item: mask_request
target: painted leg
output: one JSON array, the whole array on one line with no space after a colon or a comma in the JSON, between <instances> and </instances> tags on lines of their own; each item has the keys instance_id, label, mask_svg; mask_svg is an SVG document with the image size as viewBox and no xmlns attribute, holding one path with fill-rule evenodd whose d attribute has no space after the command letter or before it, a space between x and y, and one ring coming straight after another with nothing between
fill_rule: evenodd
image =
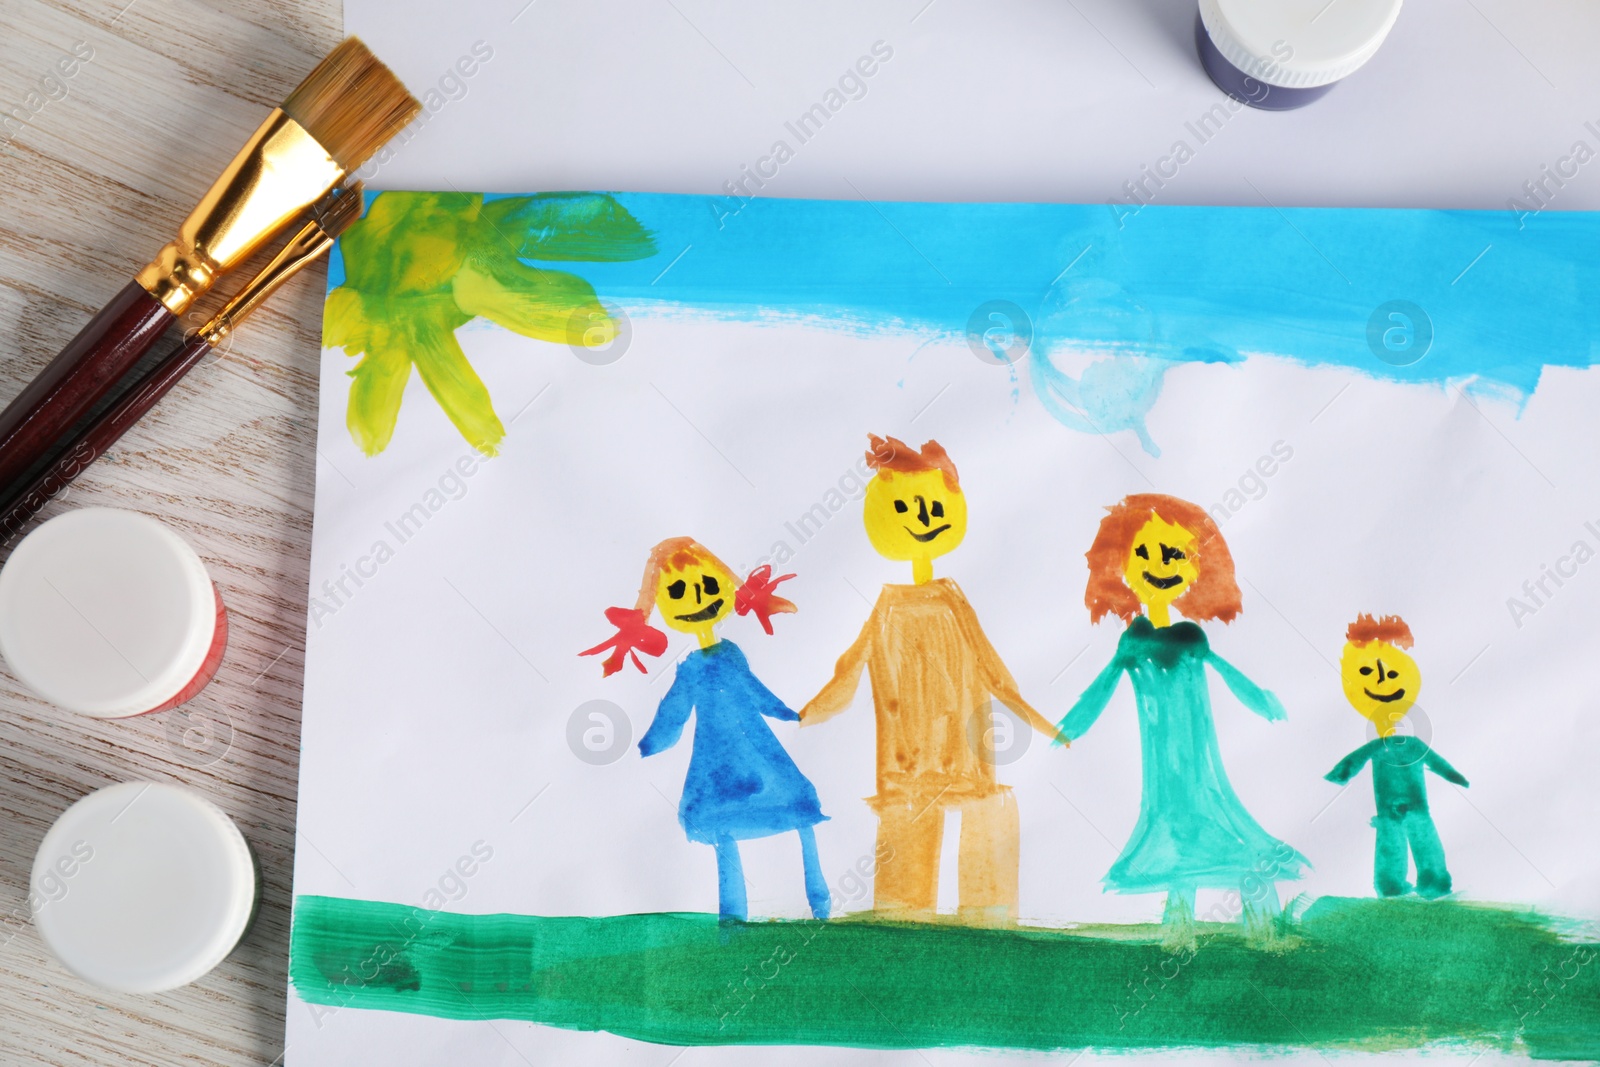
<instances>
[{"instance_id":1,"label":"painted leg","mask_svg":"<svg viewBox=\"0 0 1600 1067\"><path fill-rule=\"evenodd\" d=\"M1446 865L1443 847L1430 813L1424 811L1415 811L1407 814L1404 825L1417 871L1417 893L1427 899L1434 899L1451 893L1452 879Z\"/></svg>"},{"instance_id":2,"label":"painted leg","mask_svg":"<svg viewBox=\"0 0 1600 1067\"><path fill-rule=\"evenodd\" d=\"M990 797L962 805L958 866L958 915L963 922L973 925L998 926L1013 923L1017 914L1019 866L1019 815L1014 795L1008 790Z\"/></svg>"},{"instance_id":3,"label":"painted leg","mask_svg":"<svg viewBox=\"0 0 1600 1067\"><path fill-rule=\"evenodd\" d=\"M1279 918L1281 914L1281 904L1275 883L1250 874L1241 888L1241 924L1248 940L1259 942L1274 942L1279 936Z\"/></svg>"},{"instance_id":4,"label":"painted leg","mask_svg":"<svg viewBox=\"0 0 1600 1067\"><path fill-rule=\"evenodd\" d=\"M1195 917L1196 888L1192 886L1171 886L1169 890L1163 916L1162 944L1170 951L1193 949L1197 943Z\"/></svg>"},{"instance_id":5,"label":"painted leg","mask_svg":"<svg viewBox=\"0 0 1600 1067\"><path fill-rule=\"evenodd\" d=\"M937 884L945 810L936 804L918 801L913 804L884 805L879 812L880 822L877 841L877 865L874 880L874 907L876 911L898 918L927 918L935 915L937 904Z\"/></svg>"},{"instance_id":6,"label":"painted leg","mask_svg":"<svg viewBox=\"0 0 1600 1067\"><path fill-rule=\"evenodd\" d=\"M829 890L821 869L813 826L798 827L801 848L807 897L814 919L826 919L830 916L831 904Z\"/></svg>"},{"instance_id":7,"label":"painted leg","mask_svg":"<svg viewBox=\"0 0 1600 1067\"><path fill-rule=\"evenodd\" d=\"M1400 819L1379 814L1371 821L1376 830L1374 873L1374 883L1377 893L1383 897L1403 896L1413 890L1406 877L1408 868L1408 845Z\"/></svg>"},{"instance_id":8,"label":"painted leg","mask_svg":"<svg viewBox=\"0 0 1600 1067\"><path fill-rule=\"evenodd\" d=\"M747 903L746 890L741 861L736 840L724 834L718 838L715 845L718 869L719 889L719 910L721 917L743 920L747 919Z\"/></svg>"}]
</instances>

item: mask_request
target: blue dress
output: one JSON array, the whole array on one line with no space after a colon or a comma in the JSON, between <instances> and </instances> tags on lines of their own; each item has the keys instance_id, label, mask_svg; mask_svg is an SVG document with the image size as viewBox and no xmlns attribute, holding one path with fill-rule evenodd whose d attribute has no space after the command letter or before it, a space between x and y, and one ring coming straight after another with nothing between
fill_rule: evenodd
<instances>
[{"instance_id":1,"label":"blue dress","mask_svg":"<svg viewBox=\"0 0 1600 1067\"><path fill-rule=\"evenodd\" d=\"M825 820L814 785L799 771L762 716L794 722L799 718L753 675L741 650L729 640L721 640L709 647L692 651L677 666L674 682L658 707L653 723L638 743L641 754L648 757L677 743L692 710L696 717L691 758L679 809L679 819L690 840L714 844L719 838L755 838L808 827Z\"/></svg>"},{"instance_id":2,"label":"blue dress","mask_svg":"<svg viewBox=\"0 0 1600 1067\"><path fill-rule=\"evenodd\" d=\"M1231 786L1222 761L1211 710L1205 667L1212 667L1245 706L1270 721L1285 717L1277 697L1255 684L1210 649L1202 628L1187 620L1159 629L1141 615L1125 630L1112 661L1088 687L1060 725L1071 740L1083 734L1102 713L1124 672L1131 675L1141 730L1143 790L1139 818L1131 837L1105 878L1106 888L1127 894L1200 888L1237 888L1252 876L1263 882L1296 878L1309 863L1299 852L1266 832L1249 814Z\"/></svg>"}]
</instances>

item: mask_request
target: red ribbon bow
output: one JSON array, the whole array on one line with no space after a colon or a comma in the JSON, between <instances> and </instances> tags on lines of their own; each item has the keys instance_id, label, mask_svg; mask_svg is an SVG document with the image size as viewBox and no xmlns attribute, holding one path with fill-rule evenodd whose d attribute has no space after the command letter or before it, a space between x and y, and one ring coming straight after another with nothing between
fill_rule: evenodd
<instances>
[{"instance_id":1,"label":"red ribbon bow","mask_svg":"<svg viewBox=\"0 0 1600 1067\"><path fill-rule=\"evenodd\" d=\"M603 676L610 676L623 668L626 659L630 658L640 672L645 674L646 670L636 652L640 651L657 658L666 650L668 642L665 634L649 625L644 614L636 608L611 607L605 610L606 619L617 627L617 633L605 642L578 653L582 656L595 655L610 649L611 653L603 662Z\"/></svg>"},{"instance_id":2,"label":"red ribbon bow","mask_svg":"<svg viewBox=\"0 0 1600 1067\"><path fill-rule=\"evenodd\" d=\"M796 604L774 593L779 583L795 577L793 573L771 578L772 569L771 565L762 565L754 570L735 593L735 611L741 616L753 612L767 635L774 633L770 620L771 615L777 613L792 613L797 611Z\"/></svg>"}]
</instances>

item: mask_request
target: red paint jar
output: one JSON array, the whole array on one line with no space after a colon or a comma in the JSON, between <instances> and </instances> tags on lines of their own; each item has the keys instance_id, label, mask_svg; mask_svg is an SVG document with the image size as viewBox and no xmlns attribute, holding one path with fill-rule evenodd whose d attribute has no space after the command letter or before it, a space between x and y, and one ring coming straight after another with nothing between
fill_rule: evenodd
<instances>
[{"instance_id":1,"label":"red paint jar","mask_svg":"<svg viewBox=\"0 0 1600 1067\"><path fill-rule=\"evenodd\" d=\"M20 683L51 703L96 718L118 718L166 710L195 697L213 677L223 657L229 631L224 604L200 557L180 536L150 516L120 509L82 508L46 521L18 544L0 573L0 654Z\"/></svg>"}]
</instances>

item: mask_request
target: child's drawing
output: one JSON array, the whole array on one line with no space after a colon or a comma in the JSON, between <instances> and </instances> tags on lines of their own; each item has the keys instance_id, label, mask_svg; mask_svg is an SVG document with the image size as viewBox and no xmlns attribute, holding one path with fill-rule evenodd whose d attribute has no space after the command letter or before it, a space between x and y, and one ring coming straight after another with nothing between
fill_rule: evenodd
<instances>
[{"instance_id":1,"label":"child's drawing","mask_svg":"<svg viewBox=\"0 0 1600 1067\"><path fill-rule=\"evenodd\" d=\"M1600 532L1584 418L1600 403L1600 213L1150 207L1130 221L1098 204L899 203L755 196L732 218L700 196L382 192L330 262L310 583L338 607L310 617L287 1034L297 1067L574 1060L595 1067L730 1062L1063 1064L1085 1053L1304 1063L1492 1058L1600 1062L1600 859L1581 847L1600 784L1585 768L1600 739L1600 676L1585 659ZM1449 746L1417 705L1422 679L1405 622L1353 609L1389 603L1429 626L1423 668L1449 679ZM1353 709L1325 716L1336 670ZM681 530L752 552L720 559ZM1475 785L1434 752L1432 725ZM804 573L805 614L783 597ZM920 447L862 431L883 422Z\"/></svg>"},{"instance_id":2,"label":"child's drawing","mask_svg":"<svg viewBox=\"0 0 1600 1067\"><path fill-rule=\"evenodd\" d=\"M991 730L971 727L974 716L989 717L993 697L1046 736L1057 737L1057 730L1022 697L1013 678L984 634L970 604L953 580L933 578L933 560L957 548L967 532L967 506L955 465L936 440L915 449L894 438L870 436L867 463L875 472L864 497L864 524L873 547L886 558L911 563L913 583L885 585L858 637L839 659L832 678L800 713L807 726L833 717L852 702L864 669L870 676L877 721L877 794L868 801L879 818L874 909L891 916L928 917L936 911L939 865L946 812L960 811L959 911L964 921L999 924L1015 919L1018 900L1019 824L1016 802L1009 787L996 782Z\"/></svg>"},{"instance_id":3,"label":"child's drawing","mask_svg":"<svg viewBox=\"0 0 1600 1067\"><path fill-rule=\"evenodd\" d=\"M1242 610L1232 557L1214 521L1197 505L1161 494L1134 494L1109 509L1087 554L1090 573L1085 599L1093 623L1113 614L1128 624L1112 660L1090 684L1060 724L1064 736L1080 738L1103 713L1124 672L1132 679L1141 732L1143 792L1139 819L1129 840L1105 877L1106 889L1124 893L1165 892L1168 940L1191 940L1197 888L1241 889L1246 927L1270 939L1280 907L1274 880L1298 878L1306 858L1264 830L1248 812L1228 781L1217 740L1205 670L1211 666L1245 707L1271 721L1286 716L1277 698L1212 651L1199 621L1231 622ZM1172 622L1174 608L1190 621Z\"/></svg>"},{"instance_id":4,"label":"child's drawing","mask_svg":"<svg viewBox=\"0 0 1600 1067\"><path fill-rule=\"evenodd\" d=\"M1364 613L1350 624L1339 668L1345 696L1355 710L1373 723L1378 736L1344 757L1325 777L1340 786L1349 782L1371 760L1377 813L1371 822L1376 830L1374 886L1382 897L1404 896L1414 889L1408 878L1408 857L1415 862L1417 894L1430 900L1451 893L1452 882L1442 845L1429 810L1424 769L1465 788L1469 781L1419 737L1395 732L1415 703L1421 684L1420 668L1406 650L1414 646L1410 627L1398 616L1374 617Z\"/></svg>"},{"instance_id":5,"label":"child's drawing","mask_svg":"<svg viewBox=\"0 0 1600 1067\"><path fill-rule=\"evenodd\" d=\"M770 614L795 611L794 604L774 594L775 586L793 575L772 579L770 567L760 567L740 584L730 568L692 538L678 537L659 542L649 555L635 608L609 608L607 618L620 628L613 638L580 654L591 655L610 650L604 673L615 673L628 656L643 671L634 648L655 656L666 650L665 636L648 624L654 610L669 628L695 636L700 645L679 661L672 684L637 747L646 758L677 744L692 712L695 717L693 751L679 809L679 820L690 840L710 844L716 851L719 887L719 913L726 918L747 918L747 895L737 841L794 831L799 835L807 897L815 918L827 918L831 906L812 827L825 819L814 785L800 772L762 717L792 722L799 717L756 678L739 646L713 632L730 614L754 613L770 635Z\"/></svg>"}]
</instances>

